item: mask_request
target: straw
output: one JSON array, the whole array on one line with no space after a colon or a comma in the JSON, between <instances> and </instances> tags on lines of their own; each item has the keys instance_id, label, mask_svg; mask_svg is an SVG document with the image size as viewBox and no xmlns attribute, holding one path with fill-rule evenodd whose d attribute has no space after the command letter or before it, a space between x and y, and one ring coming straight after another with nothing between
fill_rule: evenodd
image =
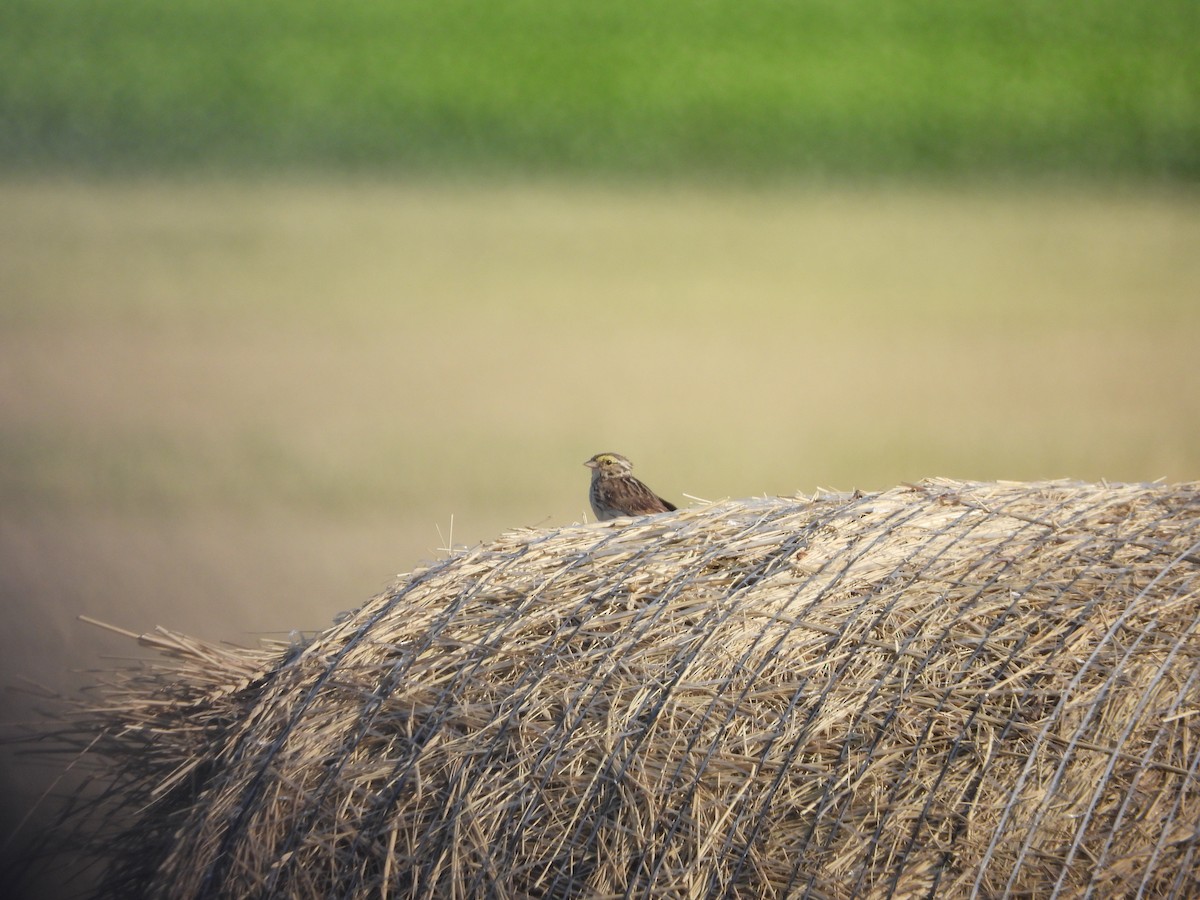
<instances>
[{"instance_id":1,"label":"straw","mask_svg":"<svg viewBox=\"0 0 1200 900\"><path fill-rule=\"evenodd\" d=\"M138 639L163 655L156 664L113 674L98 701L80 706L54 737L92 760L106 789L84 831L108 867L100 896L479 897L1192 897L1200 893L1200 485L964 482L938 479L879 493L733 501L640 519L503 535L410 575L303 646L219 647L161 629Z\"/></svg>"}]
</instances>

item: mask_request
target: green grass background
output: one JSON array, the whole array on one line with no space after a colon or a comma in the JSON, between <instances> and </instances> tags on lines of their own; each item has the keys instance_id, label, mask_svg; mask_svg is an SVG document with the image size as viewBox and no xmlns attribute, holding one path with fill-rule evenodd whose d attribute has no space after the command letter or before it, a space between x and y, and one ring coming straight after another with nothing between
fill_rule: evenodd
<instances>
[{"instance_id":1,"label":"green grass background","mask_svg":"<svg viewBox=\"0 0 1200 900\"><path fill-rule=\"evenodd\" d=\"M166 4L131 0L9 0L0 7L0 162L10 167L83 167L102 171L213 166L252 171L275 167L352 167L411 172L557 172L613 175L762 177L960 175L1024 173L1194 180L1200 173L1200 7L1192 0L1069 2L1065 0L860 0L688 0L584 2L445 0L426 2L271 0L250 4L219 0L179 0Z\"/></svg>"},{"instance_id":2,"label":"green grass background","mask_svg":"<svg viewBox=\"0 0 1200 900\"><path fill-rule=\"evenodd\" d=\"M378 3L8 1L0 5L0 602L8 613L0 642L5 724L26 717L40 702L11 688L26 679L67 691L138 650L128 641L78 623L81 613L141 632L160 624L207 639L240 641L321 628L423 561L514 527L565 527L586 518L586 457L605 448L627 453L654 489L678 502L831 489L880 489L918 478L1192 480L1200 469L1199 3L944 2ZM58 766L0 759L0 832L11 829ZM5 851L11 855L45 818L39 812Z\"/></svg>"}]
</instances>

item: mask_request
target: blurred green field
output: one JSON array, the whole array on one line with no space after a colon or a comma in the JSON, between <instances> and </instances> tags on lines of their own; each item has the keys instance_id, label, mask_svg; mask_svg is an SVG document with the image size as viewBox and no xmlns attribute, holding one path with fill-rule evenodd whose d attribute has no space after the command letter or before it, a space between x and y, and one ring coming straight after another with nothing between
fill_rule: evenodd
<instances>
[{"instance_id":1,"label":"blurred green field","mask_svg":"<svg viewBox=\"0 0 1200 900\"><path fill-rule=\"evenodd\" d=\"M75 621L81 613L141 632L160 624L210 640L247 641L322 627L422 561L515 527L557 527L585 520L588 455L607 448L627 453L653 488L678 502L835 488L879 489L918 478L1195 480L1200 472L1200 199L1193 191L1063 192L932 189L610 189L558 183L443 185L326 178L320 182L0 180L0 599L8 613L0 639L0 683L31 679L61 690L87 679L74 672L138 653L132 643ZM8 767L0 781L17 815L38 779ZM8 691L3 719L25 716L31 701Z\"/></svg>"},{"instance_id":2,"label":"blurred green field","mask_svg":"<svg viewBox=\"0 0 1200 900\"><path fill-rule=\"evenodd\" d=\"M165 4L126 0L7 0L0 11L0 167L17 170L172 171L198 166L239 171L335 166L394 172L556 173L757 178L782 175L864 177L1024 174L1195 180L1200 172L1200 6L1190 0L1119 1L1015 0L838 3L833 0L563 3L523 0L501 4L454 0L431 3L187 0Z\"/></svg>"}]
</instances>

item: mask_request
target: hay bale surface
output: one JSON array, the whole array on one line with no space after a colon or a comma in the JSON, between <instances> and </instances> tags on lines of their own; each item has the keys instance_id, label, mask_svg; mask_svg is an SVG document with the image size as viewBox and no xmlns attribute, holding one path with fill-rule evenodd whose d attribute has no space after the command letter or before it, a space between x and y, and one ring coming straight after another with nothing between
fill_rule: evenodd
<instances>
[{"instance_id":1,"label":"hay bale surface","mask_svg":"<svg viewBox=\"0 0 1200 900\"><path fill-rule=\"evenodd\" d=\"M163 632L149 638L169 655L163 666L127 674L73 726L108 763L125 824L99 841L117 856L105 888L113 896L478 897L654 897L1200 896L1200 485L978 484L937 480L870 495L736 501L631 521L508 534L413 574L300 649L223 650Z\"/></svg>"}]
</instances>

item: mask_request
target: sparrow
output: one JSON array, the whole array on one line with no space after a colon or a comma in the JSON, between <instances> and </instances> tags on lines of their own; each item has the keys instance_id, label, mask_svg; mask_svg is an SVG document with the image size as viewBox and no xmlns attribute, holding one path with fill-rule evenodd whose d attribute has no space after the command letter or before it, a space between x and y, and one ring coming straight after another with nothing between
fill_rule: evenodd
<instances>
[{"instance_id":1,"label":"sparrow","mask_svg":"<svg viewBox=\"0 0 1200 900\"><path fill-rule=\"evenodd\" d=\"M677 510L676 506L658 496L642 482L632 475L632 465L626 457L618 453L606 452L597 454L583 464L592 470L589 499L597 520L604 521L623 516L638 516Z\"/></svg>"}]
</instances>

